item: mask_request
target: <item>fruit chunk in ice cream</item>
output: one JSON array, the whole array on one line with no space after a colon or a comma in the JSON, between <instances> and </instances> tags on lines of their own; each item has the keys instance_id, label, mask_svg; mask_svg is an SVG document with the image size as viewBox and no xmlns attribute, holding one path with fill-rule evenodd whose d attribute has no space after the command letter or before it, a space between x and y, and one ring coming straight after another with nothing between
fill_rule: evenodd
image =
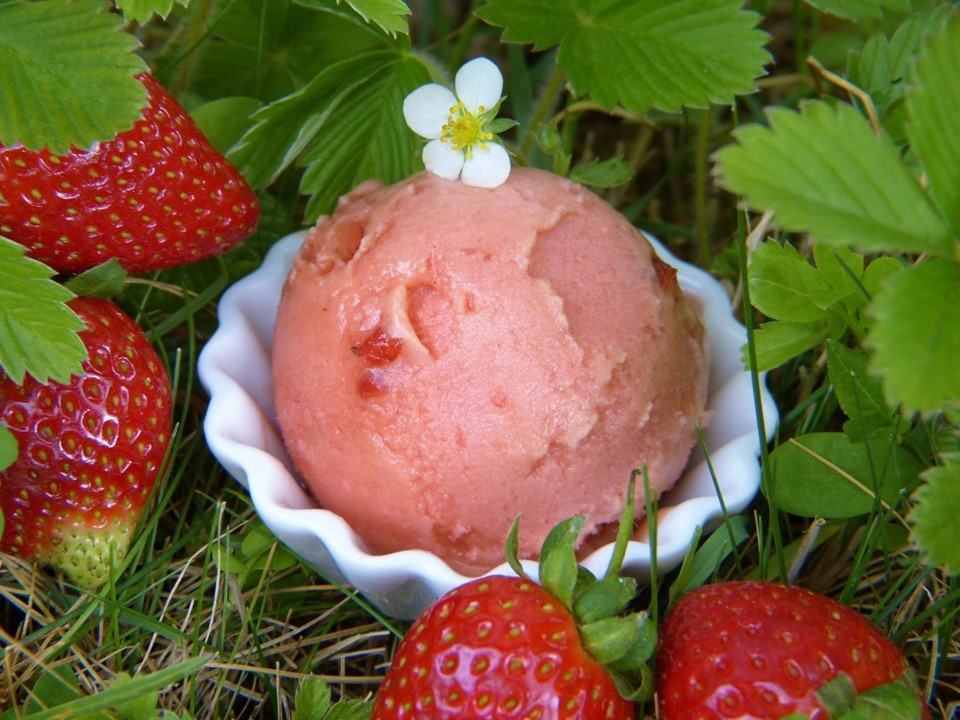
<instances>
[{"instance_id":1,"label":"fruit chunk in ice cream","mask_svg":"<svg viewBox=\"0 0 960 720\"><path fill-rule=\"evenodd\" d=\"M276 410L284 441L296 468L320 505L342 516L373 554L420 547L436 554L462 573L480 573L502 563L504 540L515 517L521 513L521 557L532 557L556 522L576 514L586 515L585 535L597 539L617 521L630 471L647 465L651 487L664 491L676 481L690 454L706 400L707 362L702 325L678 287L674 270L656 258L649 243L607 203L575 183L543 171L515 168L504 185L485 190L424 173L387 188L371 180L344 197L335 212L310 230L286 282L278 312L273 353ZM642 484L638 482L638 507L643 508Z\"/></svg>"}]
</instances>

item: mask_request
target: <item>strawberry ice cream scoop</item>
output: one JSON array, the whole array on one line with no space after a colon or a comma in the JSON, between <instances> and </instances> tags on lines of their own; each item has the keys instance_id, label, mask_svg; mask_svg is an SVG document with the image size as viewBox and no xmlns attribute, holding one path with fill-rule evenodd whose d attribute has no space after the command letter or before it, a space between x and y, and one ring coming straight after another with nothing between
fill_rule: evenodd
<instances>
[{"instance_id":1,"label":"strawberry ice cream scoop","mask_svg":"<svg viewBox=\"0 0 960 720\"><path fill-rule=\"evenodd\" d=\"M652 489L670 489L687 462L706 401L708 363L700 320L681 293L672 269L657 259L649 243L612 207L579 185L544 171L515 168L504 185L485 190L424 173L389 188L371 180L344 197L333 216L322 218L308 234L285 285L278 313L273 350L275 407L285 443L299 474L320 505L344 517L372 553L420 548L435 553L460 572L476 575L503 563L503 544L515 516L521 514L520 556L533 558L550 527L573 515L586 515L586 543L599 542L617 521L630 472L646 465ZM643 508L642 483L638 483L638 508Z\"/></svg>"}]
</instances>

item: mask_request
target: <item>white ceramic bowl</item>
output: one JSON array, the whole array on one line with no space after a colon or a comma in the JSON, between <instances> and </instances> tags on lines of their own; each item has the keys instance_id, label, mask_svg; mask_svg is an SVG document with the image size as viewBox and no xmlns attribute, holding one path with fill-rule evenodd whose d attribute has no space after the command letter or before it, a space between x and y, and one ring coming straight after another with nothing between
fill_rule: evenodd
<instances>
[{"instance_id":1,"label":"white ceramic bowl","mask_svg":"<svg viewBox=\"0 0 960 720\"><path fill-rule=\"evenodd\" d=\"M199 357L199 376L211 397L203 428L211 450L229 473L247 488L260 518L286 545L329 578L354 586L383 612L396 618L413 618L438 596L471 578L458 574L436 555L419 549L373 556L341 517L318 506L299 484L276 425L271 375L271 353L276 311L282 286L306 232L298 232L277 242L260 268L225 291L219 306L219 327ZM710 420L703 433L727 513L735 514L747 507L760 486L759 439L751 377L742 366L740 350L746 339L745 329L733 317L728 296L720 284L706 273L673 257L656 240L650 239L662 260L677 268L680 287L699 307L711 348L709 391ZM687 552L697 527L713 530L723 516L709 467L697 449L677 486L662 497L657 520L657 567L662 573L676 567ZM630 543L623 571L641 578L650 576L651 547L639 539ZM613 548L600 547L581 562L598 575L606 569ZM767 432L772 432L777 420L776 406L762 382L761 398ZM490 573L511 573L506 563ZM535 563L525 564L531 575L536 576ZM636 537L647 537L642 526Z\"/></svg>"}]
</instances>

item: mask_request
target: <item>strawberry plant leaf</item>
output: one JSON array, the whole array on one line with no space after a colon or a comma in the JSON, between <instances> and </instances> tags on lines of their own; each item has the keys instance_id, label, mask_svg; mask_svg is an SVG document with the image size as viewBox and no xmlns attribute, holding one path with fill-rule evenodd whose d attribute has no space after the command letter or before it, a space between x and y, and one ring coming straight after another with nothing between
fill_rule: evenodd
<instances>
[{"instance_id":1,"label":"strawberry plant leaf","mask_svg":"<svg viewBox=\"0 0 960 720\"><path fill-rule=\"evenodd\" d=\"M399 109L406 95L430 80L429 70L419 58L402 52L382 52L374 64L376 73L363 82L336 89L327 106L318 109L323 114L318 123L314 140L297 161L305 168L300 187L301 192L311 196L306 209L306 222L313 222L320 215L331 211L340 197L366 179L375 178L389 185L411 175L422 168L419 139L407 126Z\"/></svg>"},{"instance_id":2,"label":"strawberry plant leaf","mask_svg":"<svg viewBox=\"0 0 960 720\"><path fill-rule=\"evenodd\" d=\"M871 369L882 376L886 395L891 405L901 403L910 410L933 412L943 407L948 401L960 398L960 375L957 371L957 359L960 355L960 264L936 258L904 270L888 277L882 290L875 296L872 308L874 322L867 338L874 350Z\"/></svg>"},{"instance_id":3,"label":"strawberry plant leaf","mask_svg":"<svg viewBox=\"0 0 960 720\"><path fill-rule=\"evenodd\" d=\"M944 464L927 470L924 475L925 484L915 493L915 503L910 518L913 524L913 535L918 544L925 550L931 563L945 567L954 575L960 573L960 546L956 538L956 519L960 513L960 453L943 455Z\"/></svg>"},{"instance_id":4,"label":"strawberry plant leaf","mask_svg":"<svg viewBox=\"0 0 960 720\"><path fill-rule=\"evenodd\" d=\"M150 20L155 14L165 19L173 9L174 1L183 6L187 6L191 0L115 0L117 6L128 21L133 21L143 24Z\"/></svg>"},{"instance_id":5,"label":"strawberry plant leaf","mask_svg":"<svg viewBox=\"0 0 960 720\"><path fill-rule=\"evenodd\" d=\"M909 119L909 133L913 152L919 157L928 181L930 193L936 201L950 224L955 237L960 237L960 134L944 130L952 126L960 115L960 86L956 76L960 63L960 15L955 14L944 30L930 37L915 67L914 85L906 97Z\"/></svg>"},{"instance_id":6,"label":"strawberry plant leaf","mask_svg":"<svg viewBox=\"0 0 960 720\"><path fill-rule=\"evenodd\" d=\"M74 2L13 3L0 6L0 143L10 146L19 143L35 151L47 145L55 153L67 153L71 146L88 149L94 142L110 138L133 125L147 101L146 88L133 77L147 68L143 60L132 54L138 42L133 36L122 31L121 17L104 10L106 6L99 0L78 0ZM97 103L88 102L91 97L97 97Z\"/></svg>"},{"instance_id":7,"label":"strawberry plant leaf","mask_svg":"<svg viewBox=\"0 0 960 720\"><path fill-rule=\"evenodd\" d=\"M768 112L769 127L745 125L737 133L738 142L721 149L717 155L717 172L722 186L744 196L751 208L776 212L776 222L787 230L811 233L817 240L843 246L852 244L869 251L889 250L946 254L953 245L946 224L902 160L896 147L887 136L877 135L863 116L848 104L833 106L821 101L807 101L798 112L778 107Z\"/></svg>"},{"instance_id":8,"label":"strawberry plant leaf","mask_svg":"<svg viewBox=\"0 0 960 720\"><path fill-rule=\"evenodd\" d=\"M73 373L80 374L87 352L77 333L84 328L82 321L65 303L73 297L73 293L52 279L53 272L45 265L26 256L24 247L0 236L0 368L17 383L21 383L26 372L44 384L51 378L65 383Z\"/></svg>"},{"instance_id":9,"label":"strawberry plant leaf","mask_svg":"<svg viewBox=\"0 0 960 720\"><path fill-rule=\"evenodd\" d=\"M535 50L544 50L559 44L568 33L578 26L585 4L582 0L492 0L476 10L477 15L489 24L504 28L503 41L532 44Z\"/></svg>"},{"instance_id":10,"label":"strawberry plant leaf","mask_svg":"<svg viewBox=\"0 0 960 720\"><path fill-rule=\"evenodd\" d=\"M596 160L586 164L576 166L569 175L570 179L579 183L595 187L610 188L619 186L629 181L633 176L633 171L623 157L617 156L602 161Z\"/></svg>"},{"instance_id":11,"label":"strawberry plant leaf","mask_svg":"<svg viewBox=\"0 0 960 720\"><path fill-rule=\"evenodd\" d=\"M835 341L827 341L827 361L829 377L837 396L841 408L850 420L844 427L845 433L853 440L863 440L874 431L890 427L894 418L894 413L885 402L882 385L878 377L868 374L868 358L863 354L855 351L843 344Z\"/></svg>"},{"instance_id":12,"label":"strawberry plant leaf","mask_svg":"<svg viewBox=\"0 0 960 720\"><path fill-rule=\"evenodd\" d=\"M559 44L557 66L567 74L577 94L588 95L606 110L618 105L639 114L653 107L672 112L684 107L704 107L711 103L729 103L738 95L755 91L755 78L763 74L770 57L764 47L767 35L756 28L760 15L743 10L740 0L676 0L667 4L657 0L634 0L594 2L587 0L568 0L559 4L542 0L493 0L477 11L485 21L504 28L504 41L532 43L537 50Z\"/></svg>"},{"instance_id":13,"label":"strawberry plant leaf","mask_svg":"<svg viewBox=\"0 0 960 720\"><path fill-rule=\"evenodd\" d=\"M816 322L824 320L827 308L832 302L832 289L817 270L791 245L771 241L761 244L753 254L749 272L750 294L752 304L767 316L776 320L792 322Z\"/></svg>"},{"instance_id":14,"label":"strawberry plant leaf","mask_svg":"<svg viewBox=\"0 0 960 720\"><path fill-rule=\"evenodd\" d=\"M861 22L881 19L883 15L884 8L908 13L911 9L911 0L806 0L808 4L824 12L843 18Z\"/></svg>"},{"instance_id":15,"label":"strawberry plant leaf","mask_svg":"<svg viewBox=\"0 0 960 720\"><path fill-rule=\"evenodd\" d=\"M820 344L827 336L827 330L823 325L780 322L769 322L764 324L754 332L754 340L758 372L775 368L802 353ZM740 352L745 366L750 366L750 358L746 344Z\"/></svg>"},{"instance_id":16,"label":"strawberry plant leaf","mask_svg":"<svg viewBox=\"0 0 960 720\"><path fill-rule=\"evenodd\" d=\"M395 56L391 53L366 53L330 66L302 89L267 106L252 115L254 125L228 154L228 158L239 168L246 179L254 188L262 188L270 184L303 153L345 97L358 85L367 83L377 72L381 66L390 62Z\"/></svg>"},{"instance_id":17,"label":"strawberry plant leaf","mask_svg":"<svg viewBox=\"0 0 960 720\"><path fill-rule=\"evenodd\" d=\"M330 65L373 50L393 47L393 41L348 10L329 10L302 6L290 0L250 0L246 2L227 3L214 28L215 42L202 43L191 60L196 64L191 75L191 88L205 98L252 97L263 102L269 102L298 91ZM194 19L188 15L185 22L202 22L201 18Z\"/></svg>"},{"instance_id":18,"label":"strawberry plant leaf","mask_svg":"<svg viewBox=\"0 0 960 720\"><path fill-rule=\"evenodd\" d=\"M567 608L571 609L573 605L573 596L578 577L578 570L574 548L576 540L584 526L585 520L584 516L574 516L559 523L550 530L542 545L539 562L540 570L540 582L544 588Z\"/></svg>"},{"instance_id":19,"label":"strawberry plant leaf","mask_svg":"<svg viewBox=\"0 0 960 720\"><path fill-rule=\"evenodd\" d=\"M890 440L854 443L843 433L810 433L793 439L776 448L770 456L774 474L773 501L782 510L799 516L832 519L845 519L871 513L877 506L876 493L885 503L894 504L900 496L901 489L913 490L921 468L917 461L891 444Z\"/></svg>"},{"instance_id":20,"label":"strawberry plant leaf","mask_svg":"<svg viewBox=\"0 0 960 720\"><path fill-rule=\"evenodd\" d=\"M345 0L345 4L349 5L364 21L378 25L382 30L390 35L398 33L409 34L407 15L410 15L410 10L404 0ZM331 0L296 0L297 4L314 7L331 7ZM336 5L340 4L341 0L336 0Z\"/></svg>"},{"instance_id":21,"label":"strawberry plant leaf","mask_svg":"<svg viewBox=\"0 0 960 720\"><path fill-rule=\"evenodd\" d=\"M0 473L14 462L18 456L18 446L16 438L5 426L0 425Z\"/></svg>"},{"instance_id":22,"label":"strawberry plant leaf","mask_svg":"<svg viewBox=\"0 0 960 720\"><path fill-rule=\"evenodd\" d=\"M295 709L292 716L292 720L319 720L326 715L330 707L332 694L326 682L320 677L312 675L302 680L295 695Z\"/></svg>"}]
</instances>

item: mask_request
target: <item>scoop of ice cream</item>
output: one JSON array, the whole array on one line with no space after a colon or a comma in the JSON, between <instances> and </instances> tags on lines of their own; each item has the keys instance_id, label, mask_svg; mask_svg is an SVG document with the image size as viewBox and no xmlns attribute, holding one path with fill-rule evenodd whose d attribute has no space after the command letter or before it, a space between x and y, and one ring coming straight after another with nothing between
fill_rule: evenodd
<instances>
[{"instance_id":1,"label":"scoop of ice cream","mask_svg":"<svg viewBox=\"0 0 960 720\"><path fill-rule=\"evenodd\" d=\"M630 473L646 464L652 488L669 489L687 462L706 399L707 363L700 320L681 294L672 269L657 259L649 243L612 207L577 184L546 172L515 167L507 182L495 189L479 189L424 173L389 188L371 180L343 198L333 216L322 218L308 234L284 288L277 318L273 354L276 409L284 440L296 468L320 505L344 517L372 553L418 548L432 551L463 573L480 573L502 563L504 540L515 517L521 513L521 557L534 557L549 529L567 517L584 514L586 543L617 522ZM643 489L638 482L637 507L643 508Z\"/></svg>"}]
</instances>

